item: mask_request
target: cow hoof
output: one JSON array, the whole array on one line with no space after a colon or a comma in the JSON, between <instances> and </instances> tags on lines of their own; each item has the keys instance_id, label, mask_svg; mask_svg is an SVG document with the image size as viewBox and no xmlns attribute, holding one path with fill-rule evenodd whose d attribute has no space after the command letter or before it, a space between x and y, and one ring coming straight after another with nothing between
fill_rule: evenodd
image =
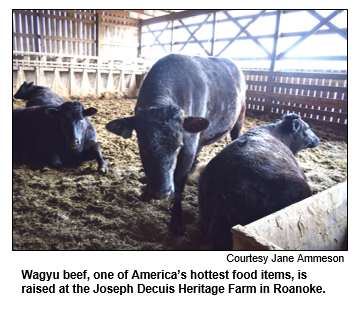
<instances>
[{"instance_id":1,"label":"cow hoof","mask_svg":"<svg viewBox=\"0 0 364 310\"><path fill-rule=\"evenodd\" d=\"M171 224L170 227L170 231L175 235L179 236L183 235L185 231L183 225L175 225Z\"/></svg>"},{"instance_id":2,"label":"cow hoof","mask_svg":"<svg viewBox=\"0 0 364 310\"><path fill-rule=\"evenodd\" d=\"M107 165L106 167L99 167L98 170L101 174L107 174L108 170L108 169Z\"/></svg>"},{"instance_id":3,"label":"cow hoof","mask_svg":"<svg viewBox=\"0 0 364 310\"><path fill-rule=\"evenodd\" d=\"M102 164L98 166L98 168L99 172L106 173L107 173L108 168L109 169L106 163L104 161Z\"/></svg>"},{"instance_id":4,"label":"cow hoof","mask_svg":"<svg viewBox=\"0 0 364 310\"><path fill-rule=\"evenodd\" d=\"M152 198L152 197L147 194L144 192L143 192L139 199L143 202L148 202L153 199Z\"/></svg>"},{"instance_id":5,"label":"cow hoof","mask_svg":"<svg viewBox=\"0 0 364 310\"><path fill-rule=\"evenodd\" d=\"M192 170L200 161L200 159L196 158L192 166Z\"/></svg>"},{"instance_id":6,"label":"cow hoof","mask_svg":"<svg viewBox=\"0 0 364 310\"><path fill-rule=\"evenodd\" d=\"M55 163L51 163L49 166L52 168L57 169L59 169L64 165L60 162L53 162Z\"/></svg>"}]
</instances>

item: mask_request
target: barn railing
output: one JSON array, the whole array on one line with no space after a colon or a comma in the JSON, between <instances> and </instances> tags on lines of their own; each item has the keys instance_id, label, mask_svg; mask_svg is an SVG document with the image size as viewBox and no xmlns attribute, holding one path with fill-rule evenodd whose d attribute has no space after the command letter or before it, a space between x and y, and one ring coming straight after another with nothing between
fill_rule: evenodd
<instances>
[{"instance_id":1,"label":"barn railing","mask_svg":"<svg viewBox=\"0 0 364 310\"><path fill-rule=\"evenodd\" d=\"M243 70L247 83L247 109L279 114L294 113L298 114L307 119L313 119L328 122L343 124L347 124L347 73L301 72L297 71L277 72L261 71Z\"/></svg>"},{"instance_id":2,"label":"barn railing","mask_svg":"<svg viewBox=\"0 0 364 310\"><path fill-rule=\"evenodd\" d=\"M99 95L104 92L121 92L136 97L143 78L149 68L141 58L134 61L127 61L119 59L109 59L93 56L82 56L39 53L29 53L13 52L13 95L24 81L33 81L37 85L47 86L63 96L78 95L82 96L92 94ZM247 83L247 109L267 113L279 114L296 113L307 119L313 119L326 122L347 125L347 73L308 72L292 71L273 72L243 69Z\"/></svg>"},{"instance_id":3,"label":"barn railing","mask_svg":"<svg viewBox=\"0 0 364 310\"><path fill-rule=\"evenodd\" d=\"M103 57L89 56L82 56L62 54L38 53L34 52L13 52L13 94L15 94L24 81L30 82L32 81L37 85L49 87L62 96L80 95L81 96L92 94L99 95L105 92L118 92L125 93L132 97L136 96L142 80L147 71L147 66L142 59L129 60L113 59L108 59Z\"/></svg>"}]
</instances>

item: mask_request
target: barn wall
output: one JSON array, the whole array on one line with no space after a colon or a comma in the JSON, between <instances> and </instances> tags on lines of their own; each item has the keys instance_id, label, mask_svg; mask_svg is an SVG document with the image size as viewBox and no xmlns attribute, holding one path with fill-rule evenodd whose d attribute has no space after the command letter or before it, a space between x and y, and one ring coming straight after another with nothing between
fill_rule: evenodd
<instances>
[{"instance_id":1,"label":"barn wall","mask_svg":"<svg viewBox=\"0 0 364 310\"><path fill-rule=\"evenodd\" d=\"M347 73L304 72L294 71L278 72L258 71L244 70L247 82L247 109L277 114L296 113L307 119L311 119L347 125Z\"/></svg>"},{"instance_id":2,"label":"barn wall","mask_svg":"<svg viewBox=\"0 0 364 310\"><path fill-rule=\"evenodd\" d=\"M112 59L129 59L138 57L139 39L139 20L129 18L129 13L117 10L13 10L13 51L17 51L19 56L22 52L26 52L86 56L104 56L107 60Z\"/></svg>"},{"instance_id":3,"label":"barn wall","mask_svg":"<svg viewBox=\"0 0 364 310\"><path fill-rule=\"evenodd\" d=\"M118 15L105 11L99 11L98 16L100 25L99 29L100 43L99 41L100 48L99 55L108 60L110 59L117 60L135 59L138 57L139 39L139 29L137 20L130 20L129 25L125 25L125 18L121 17Z\"/></svg>"},{"instance_id":4,"label":"barn wall","mask_svg":"<svg viewBox=\"0 0 364 310\"><path fill-rule=\"evenodd\" d=\"M78 95L99 95L105 92L121 92L128 96L135 97L148 68L144 60L139 58L141 29L139 20L130 18L129 13L118 10L13 10L13 95L24 81L34 81L35 85L48 86L63 96ZM331 123L347 125L347 74L340 72L333 73L292 71L284 72L272 71L273 66L268 70L243 70L246 76L248 88L247 95L247 109L266 113L281 114L295 112L306 118ZM220 22L219 26L242 19L258 20L262 13L240 17L232 17L228 12L219 13L224 19L215 18L215 23ZM154 36L153 48L164 45L158 41L163 40L157 36L158 31L147 28ZM264 18L279 17L278 12L264 12ZM184 47L199 41L190 40L194 34L190 34L190 39L181 43ZM197 26L201 27L213 22L206 18ZM339 35L344 36L344 30L337 31L330 25ZM180 21L182 30L190 30ZM229 45L235 40L225 38ZM172 24L172 29L179 30L178 26ZM298 33L302 36L310 34ZM287 11L282 13L293 14ZM213 50L212 42L211 55ZM164 49L168 54L168 49Z\"/></svg>"},{"instance_id":5,"label":"barn wall","mask_svg":"<svg viewBox=\"0 0 364 310\"><path fill-rule=\"evenodd\" d=\"M97 39L96 26L96 10L13 10L13 51L24 52L57 53L64 54L96 56Z\"/></svg>"},{"instance_id":6,"label":"barn wall","mask_svg":"<svg viewBox=\"0 0 364 310\"><path fill-rule=\"evenodd\" d=\"M131 96L135 96L146 70L143 62L137 59L139 48L139 20L129 18L129 13L118 10L13 10L13 93L15 93L24 81L34 81L35 84L50 87L63 96L94 94L99 95L104 92L126 92Z\"/></svg>"}]
</instances>

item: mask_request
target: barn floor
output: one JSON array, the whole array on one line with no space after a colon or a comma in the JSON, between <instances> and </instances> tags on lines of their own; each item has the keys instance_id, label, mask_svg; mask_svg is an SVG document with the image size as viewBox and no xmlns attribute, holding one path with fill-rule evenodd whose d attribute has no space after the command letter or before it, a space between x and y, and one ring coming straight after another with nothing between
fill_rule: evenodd
<instances>
[{"instance_id":1,"label":"barn floor","mask_svg":"<svg viewBox=\"0 0 364 310\"><path fill-rule=\"evenodd\" d=\"M96 161L86 162L79 166L70 166L55 170L25 159L13 159L13 250L210 250L209 246L201 231L198 211L196 182L186 185L183 204L183 214L187 232L182 236L174 236L169 231L169 224L172 200L143 202L139 200L145 185L145 178L139 155L135 132L130 140L125 140L107 131L104 126L111 120L132 115L136 100L119 98L105 99L84 98L79 100L86 107L95 107L100 111L91 119L96 129L104 158L109 167L108 173L98 171ZM347 176L347 137L333 130L314 130L321 140L319 147L302 151L297 155L297 159L308 179L314 193L320 192L346 180ZM206 162L219 152L226 144L225 138L218 142L203 149L199 157L201 162ZM273 120L266 116L255 116L248 112L243 131ZM13 99L13 108L26 106L24 101Z\"/></svg>"}]
</instances>

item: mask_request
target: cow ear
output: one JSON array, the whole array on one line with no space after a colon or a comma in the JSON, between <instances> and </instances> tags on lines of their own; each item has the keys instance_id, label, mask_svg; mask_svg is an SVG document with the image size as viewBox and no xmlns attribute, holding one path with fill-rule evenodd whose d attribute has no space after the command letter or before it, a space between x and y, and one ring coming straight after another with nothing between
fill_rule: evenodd
<instances>
[{"instance_id":1,"label":"cow ear","mask_svg":"<svg viewBox=\"0 0 364 310\"><path fill-rule=\"evenodd\" d=\"M208 119L200 117L185 117L184 120L183 124L183 128L188 132L193 133L197 133L202 131L208 128L210 124L210 122Z\"/></svg>"},{"instance_id":2,"label":"cow ear","mask_svg":"<svg viewBox=\"0 0 364 310\"><path fill-rule=\"evenodd\" d=\"M295 133L300 129L301 125L300 119L301 117L299 115L292 113L290 114L283 115L282 120L282 125L285 131L287 132L291 132Z\"/></svg>"},{"instance_id":3,"label":"cow ear","mask_svg":"<svg viewBox=\"0 0 364 310\"><path fill-rule=\"evenodd\" d=\"M294 119L292 122L292 129L293 133L295 133L300 129L301 125L300 121L298 120L300 119Z\"/></svg>"},{"instance_id":4,"label":"cow ear","mask_svg":"<svg viewBox=\"0 0 364 310\"><path fill-rule=\"evenodd\" d=\"M95 108L91 108L93 107L89 108L83 111L83 116L91 116L97 113L99 111Z\"/></svg>"},{"instance_id":5,"label":"cow ear","mask_svg":"<svg viewBox=\"0 0 364 310\"><path fill-rule=\"evenodd\" d=\"M30 82L29 85L29 86L33 86L34 84L34 82Z\"/></svg>"},{"instance_id":6,"label":"cow ear","mask_svg":"<svg viewBox=\"0 0 364 310\"><path fill-rule=\"evenodd\" d=\"M111 132L117 135L121 136L125 139L127 139L131 137L132 136L132 132L134 128L134 117L128 117L130 118L117 119L110 122L106 125L106 129Z\"/></svg>"},{"instance_id":7,"label":"cow ear","mask_svg":"<svg viewBox=\"0 0 364 310\"><path fill-rule=\"evenodd\" d=\"M49 116L53 118L58 118L56 119L60 118L60 113L57 109L53 108L49 108L45 110L45 113Z\"/></svg>"}]
</instances>

